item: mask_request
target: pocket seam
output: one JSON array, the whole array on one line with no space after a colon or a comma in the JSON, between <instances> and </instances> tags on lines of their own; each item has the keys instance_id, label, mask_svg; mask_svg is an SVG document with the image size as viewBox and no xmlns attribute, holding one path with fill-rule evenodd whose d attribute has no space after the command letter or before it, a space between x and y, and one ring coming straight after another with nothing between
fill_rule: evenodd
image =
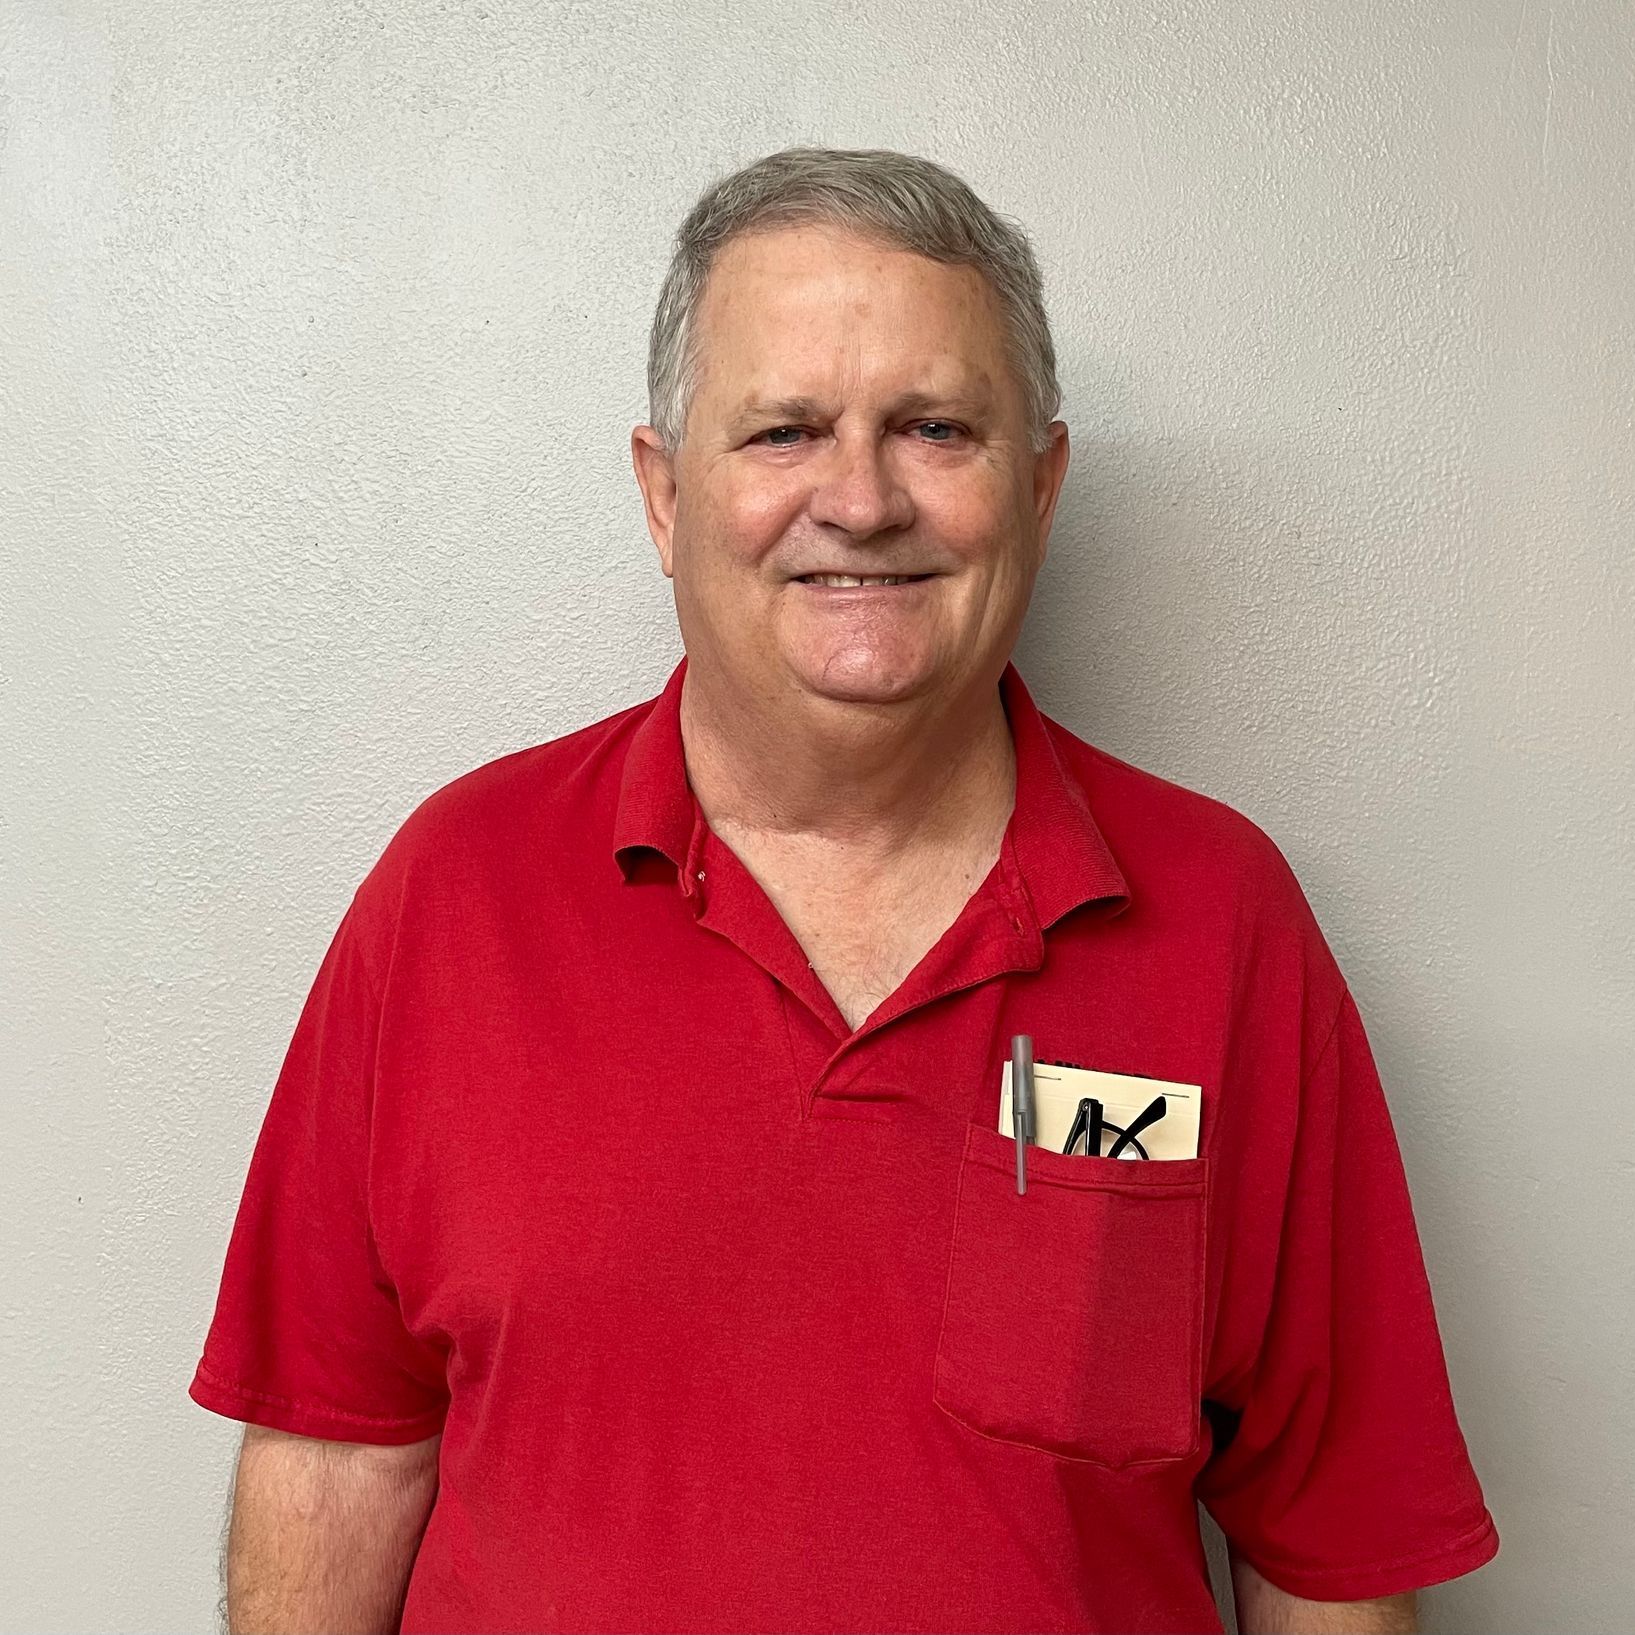
<instances>
[{"instance_id":1,"label":"pocket seam","mask_svg":"<svg viewBox=\"0 0 1635 1635\"><path fill-rule=\"evenodd\" d=\"M988 1441L1038 1454L1049 1459L1110 1470L1127 1470L1139 1467L1172 1465L1189 1459L1197 1452L1200 1439L1197 1435L1186 1453L1145 1456L1120 1461L1083 1454L1063 1452L1017 1438L1002 1436L977 1426L961 1416L934 1394L932 1403L946 1416L964 1429Z\"/></svg>"},{"instance_id":2,"label":"pocket seam","mask_svg":"<svg viewBox=\"0 0 1635 1635\"><path fill-rule=\"evenodd\" d=\"M1041 1184L1081 1191L1123 1191L1144 1196L1156 1191L1202 1191L1207 1170L1207 1157L1201 1153L1186 1159L1130 1161L1067 1155L1036 1145L1030 1150L1029 1185L1037 1178ZM969 1124L961 1160L1001 1171L1014 1169L1014 1141L1001 1132L975 1122ZM1007 1144L1002 1150L984 1150L976 1144L990 1138ZM1075 1165L1071 1171L1056 1166ZM1043 1169L1036 1161L1043 1158ZM1082 1172L1076 1166L1088 1166Z\"/></svg>"}]
</instances>

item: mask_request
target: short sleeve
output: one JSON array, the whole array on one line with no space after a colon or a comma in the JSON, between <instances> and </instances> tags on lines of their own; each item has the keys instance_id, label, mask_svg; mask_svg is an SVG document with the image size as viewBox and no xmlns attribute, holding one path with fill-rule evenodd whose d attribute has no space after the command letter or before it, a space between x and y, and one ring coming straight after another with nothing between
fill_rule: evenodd
<instances>
[{"instance_id":1,"label":"short sleeve","mask_svg":"<svg viewBox=\"0 0 1635 1635\"><path fill-rule=\"evenodd\" d=\"M188 1394L201 1406L229 1417L312 1437L383 1444L409 1443L440 1431L447 1403L443 1354L407 1331L371 1229L368 1202L374 1062L379 1013L377 994L361 946L356 897L329 944L299 1018L264 1116L229 1242L215 1310Z\"/></svg>"},{"instance_id":2,"label":"short sleeve","mask_svg":"<svg viewBox=\"0 0 1635 1635\"><path fill-rule=\"evenodd\" d=\"M1361 1018L1346 991L1327 1041L1301 1088L1271 1299L1258 1354L1223 1408L1224 1442L1200 1475L1196 1492L1232 1546L1271 1583L1311 1600L1360 1600L1406 1592L1467 1573L1494 1556L1499 1542L1458 1425L1400 1152Z\"/></svg>"}]
</instances>

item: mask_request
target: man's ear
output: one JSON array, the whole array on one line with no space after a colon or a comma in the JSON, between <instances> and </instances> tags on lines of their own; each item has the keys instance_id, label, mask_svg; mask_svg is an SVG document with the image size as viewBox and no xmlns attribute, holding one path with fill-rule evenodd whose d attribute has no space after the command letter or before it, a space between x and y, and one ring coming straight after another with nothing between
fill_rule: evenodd
<instances>
[{"instance_id":1,"label":"man's ear","mask_svg":"<svg viewBox=\"0 0 1635 1635\"><path fill-rule=\"evenodd\" d=\"M1070 460L1069 432L1065 422L1053 421L1048 429L1050 440L1046 450L1034 457L1033 482L1033 504L1037 520L1039 557L1041 565L1045 558L1051 526Z\"/></svg>"},{"instance_id":2,"label":"man's ear","mask_svg":"<svg viewBox=\"0 0 1635 1635\"><path fill-rule=\"evenodd\" d=\"M677 495L677 484L672 457L654 428L644 424L633 428L631 448L634 471L643 496L648 528L658 550L662 569L666 577L672 577L672 554Z\"/></svg>"}]
</instances>

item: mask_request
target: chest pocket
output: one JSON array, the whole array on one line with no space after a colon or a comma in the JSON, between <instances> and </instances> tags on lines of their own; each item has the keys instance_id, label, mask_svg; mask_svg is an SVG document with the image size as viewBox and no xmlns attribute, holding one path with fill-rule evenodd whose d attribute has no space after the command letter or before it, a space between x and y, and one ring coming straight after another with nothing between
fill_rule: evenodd
<instances>
[{"instance_id":1,"label":"chest pocket","mask_svg":"<svg viewBox=\"0 0 1635 1635\"><path fill-rule=\"evenodd\" d=\"M937 1405L972 1431L1056 1455L1111 1466L1184 1459L1200 1445L1206 1157L1164 1162L1093 1159L1029 1147L1025 1196L1016 1190L1014 1142L996 1130L972 1124L962 1156L944 1307L935 1363L933 1398Z\"/></svg>"}]
</instances>

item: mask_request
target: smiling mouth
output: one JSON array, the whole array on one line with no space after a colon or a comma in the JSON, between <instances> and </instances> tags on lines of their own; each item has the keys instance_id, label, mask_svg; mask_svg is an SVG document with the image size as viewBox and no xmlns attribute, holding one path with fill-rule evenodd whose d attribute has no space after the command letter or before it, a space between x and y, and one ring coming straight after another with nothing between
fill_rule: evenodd
<instances>
[{"instance_id":1,"label":"smiling mouth","mask_svg":"<svg viewBox=\"0 0 1635 1635\"><path fill-rule=\"evenodd\" d=\"M858 576L838 574L814 574L797 577L797 583L833 588L872 588L917 583L933 576L929 574L903 575Z\"/></svg>"}]
</instances>

